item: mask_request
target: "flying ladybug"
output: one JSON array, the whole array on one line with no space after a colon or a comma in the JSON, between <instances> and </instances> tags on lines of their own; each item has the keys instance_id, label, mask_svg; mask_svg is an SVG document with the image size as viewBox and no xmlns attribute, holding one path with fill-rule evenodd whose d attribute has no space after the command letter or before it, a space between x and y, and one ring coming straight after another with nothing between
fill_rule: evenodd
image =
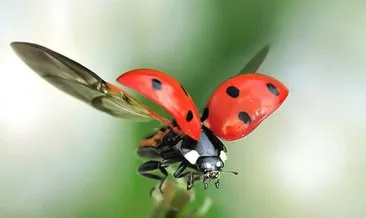
<instances>
[{"instance_id":1,"label":"flying ladybug","mask_svg":"<svg viewBox=\"0 0 366 218\"><path fill-rule=\"evenodd\" d=\"M172 120L166 119L139 102L127 92L105 81L96 74L80 64L52 50L37 44L25 42L11 42L11 46L17 55L35 72L50 83L59 89L99 110L119 118L132 119L139 121L157 120L165 125L149 136L142 140L137 150L138 156L150 159L138 168L138 172L145 177L160 181L160 190L168 175L166 168L173 164L179 164L173 174L174 178L185 178L187 182L187 189L191 189L195 181L202 180L205 190L208 186L208 181L214 181L217 189L220 185L220 173L225 172L238 173L234 171L223 171L224 165L227 158L227 149L221 140L230 141L237 140L251 133L266 118L279 108L288 96L288 89L283 83L272 77L256 72L266 56L269 50L268 46L263 47L239 73L223 82L213 91L201 115L195 105L190 95L177 80L165 73L154 69L134 69L119 76L116 82L136 91L164 109L172 116ZM152 173L158 169L158 174Z\"/></svg>"}]
</instances>

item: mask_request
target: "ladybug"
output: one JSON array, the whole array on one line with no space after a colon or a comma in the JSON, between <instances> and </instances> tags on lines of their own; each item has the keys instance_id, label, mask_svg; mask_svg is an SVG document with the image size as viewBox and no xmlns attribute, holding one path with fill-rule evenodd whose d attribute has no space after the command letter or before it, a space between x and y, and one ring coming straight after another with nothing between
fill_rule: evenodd
<instances>
[{"instance_id":1,"label":"ladybug","mask_svg":"<svg viewBox=\"0 0 366 218\"><path fill-rule=\"evenodd\" d=\"M163 108L174 117L171 121L159 115L138 101L127 92L105 81L96 74L80 64L52 50L37 44L25 42L11 42L11 46L17 55L33 70L43 78L59 89L99 110L116 117L140 121L157 120L165 125L140 142L137 152L140 157L150 159L138 168L138 172L143 176L160 181L160 191L168 175L166 168L176 163L180 164L172 175L176 178L185 178L187 182L187 189L191 189L195 181L202 180L205 189L207 189L209 179L214 181L217 189L220 185L220 172L238 173L234 171L223 171L224 165L227 158L227 149L221 140L230 141L239 139L251 133L262 121L273 113L284 102L288 95L288 90L286 86L275 78L256 72L269 51L269 47L265 46L239 73L220 84L213 92L201 115L195 105L190 95L177 80L165 73L154 69L135 69L118 76L117 82L138 92ZM159 175L152 172L156 170L160 171Z\"/></svg>"}]
</instances>

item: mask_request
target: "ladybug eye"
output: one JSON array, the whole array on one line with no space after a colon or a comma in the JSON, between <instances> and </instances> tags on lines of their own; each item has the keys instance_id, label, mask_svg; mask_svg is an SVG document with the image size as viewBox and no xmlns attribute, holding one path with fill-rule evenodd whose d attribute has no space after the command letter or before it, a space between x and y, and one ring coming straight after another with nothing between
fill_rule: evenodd
<instances>
[{"instance_id":1,"label":"ladybug eye","mask_svg":"<svg viewBox=\"0 0 366 218\"><path fill-rule=\"evenodd\" d=\"M223 166L223 162L222 161L218 161L216 164L217 169L218 168L222 168Z\"/></svg>"},{"instance_id":2,"label":"ladybug eye","mask_svg":"<svg viewBox=\"0 0 366 218\"><path fill-rule=\"evenodd\" d=\"M201 120L205 126L211 130L217 136L225 140L235 140L245 136L252 132L264 119L272 114L283 102L287 98L288 92L287 88L279 81L274 78L264 75L256 73L257 74L240 74L225 81L213 92L202 115Z\"/></svg>"}]
</instances>

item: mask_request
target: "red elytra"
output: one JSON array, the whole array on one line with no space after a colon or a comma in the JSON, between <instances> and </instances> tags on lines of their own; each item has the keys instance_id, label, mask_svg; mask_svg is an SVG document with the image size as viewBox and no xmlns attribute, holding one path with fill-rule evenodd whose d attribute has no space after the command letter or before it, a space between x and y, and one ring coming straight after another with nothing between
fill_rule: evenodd
<instances>
[{"instance_id":1,"label":"red elytra","mask_svg":"<svg viewBox=\"0 0 366 218\"><path fill-rule=\"evenodd\" d=\"M272 77L256 73L250 74L240 74L225 81L215 89L210 98L203 114L203 124L209 128L214 134L223 139L229 141L241 138L252 132L262 121L273 113L284 101L288 95L288 90L286 86L279 81Z\"/></svg>"},{"instance_id":2,"label":"red elytra","mask_svg":"<svg viewBox=\"0 0 366 218\"><path fill-rule=\"evenodd\" d=\"M201 131L201 123L199 113L192 99L177 80L166 74L157 70L149 69L135 69L120 75L116 80L123 85L132 89L159 105L172 115L182 131L187 135L196 140L199 140Z\"/></svg>"}]
</instances>

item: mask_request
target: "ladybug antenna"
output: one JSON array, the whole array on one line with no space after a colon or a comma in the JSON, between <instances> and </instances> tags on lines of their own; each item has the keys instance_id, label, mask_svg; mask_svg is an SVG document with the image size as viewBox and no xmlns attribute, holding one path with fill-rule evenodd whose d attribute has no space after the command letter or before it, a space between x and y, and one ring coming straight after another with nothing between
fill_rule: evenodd
<instances>
[{"instance_id":1,"label":"ladybug antenna","mask_svg":"<svg viewBox=\"0 0 366 218\"><path fill-rule=\"evenodd\" d=\"M236 175L240 174L236 171L232 171L231 170L227 171L223 171L221 172L227 173L231 173L235 175Z\"/></svg>"}]
</instances>

